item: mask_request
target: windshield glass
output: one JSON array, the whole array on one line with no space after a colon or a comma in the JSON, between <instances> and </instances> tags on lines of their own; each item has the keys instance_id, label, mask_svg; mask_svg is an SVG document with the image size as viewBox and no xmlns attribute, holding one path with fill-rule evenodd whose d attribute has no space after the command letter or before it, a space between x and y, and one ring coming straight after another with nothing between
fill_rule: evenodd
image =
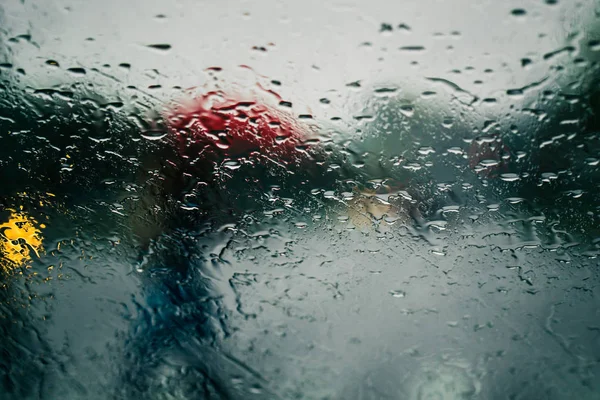
<instances>
[{"instance_id":1,"label":"windshield glass","mask_svg":"<svg viewBox=\"0 0 600 400\"><path fill-rule=\"evenodd\" d=\"M0 379L0 399L591 399L600 397L600 272L600 160L600 71L600 6L596 0L450 1L431 0L203 2L184 0L5 1L0 6Z\"/></svg>"}]
</instances>

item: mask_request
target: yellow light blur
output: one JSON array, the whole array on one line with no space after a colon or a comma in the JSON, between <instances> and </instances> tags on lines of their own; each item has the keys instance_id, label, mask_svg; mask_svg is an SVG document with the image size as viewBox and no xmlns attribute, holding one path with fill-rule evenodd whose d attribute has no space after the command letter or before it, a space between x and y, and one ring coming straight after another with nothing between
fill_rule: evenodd
<instances>
[{"instance_id":1,"label":"yellow light blur","mask_svg":"<svg viewBox=\"0 0 600 400\"><path fill-rule=\"evenodd\" d=\"M43 237L40 229L46 226L42 224L38 224L36 220L23 213L12 210L8 221L0 225L0 269L9 272L32 261L31 251L39 258L39 253L43 251L42 243Z\"/></svg>"}]
</instances>

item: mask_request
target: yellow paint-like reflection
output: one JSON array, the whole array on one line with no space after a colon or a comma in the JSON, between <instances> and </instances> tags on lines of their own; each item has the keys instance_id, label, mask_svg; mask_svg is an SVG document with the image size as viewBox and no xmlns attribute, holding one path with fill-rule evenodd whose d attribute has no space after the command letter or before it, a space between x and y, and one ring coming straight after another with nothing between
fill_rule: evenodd
<instances>
[{"instance_id":1,"label":"yellow paint-like reflection","mask_svg":"<svg viewBox=\"0 0 600 400\"><path fill-rule=\"evenodd\" d=\"M31 252L34 252L39 258L39 253L43 251L42 242L43 238L40 230L46 227L42 224L38 224L36 220L23 213L12 210L11 214L8 221L0 225L0 268L8 272L13 270L28 263L32 260Z\"/></svg>"}]
</instances>

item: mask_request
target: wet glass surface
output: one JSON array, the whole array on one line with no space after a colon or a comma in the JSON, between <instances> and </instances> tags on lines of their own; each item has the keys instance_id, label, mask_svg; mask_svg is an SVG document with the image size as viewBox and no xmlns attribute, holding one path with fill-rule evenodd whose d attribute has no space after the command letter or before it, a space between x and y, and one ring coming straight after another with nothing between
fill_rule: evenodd
<instances>
[{"instance_id":1,"label":"wet glass surface","mask_svg":"<svg viewBox=\"0 0 600 400\"><path fill-rule=\"evenodd\" d=\"M457 0L254 2L136 1L3 1L0 12L0 399L596 399L600 397L600 273L600 180L599 3L594 0L467 1Z\"/></svg>"}]
</instances>

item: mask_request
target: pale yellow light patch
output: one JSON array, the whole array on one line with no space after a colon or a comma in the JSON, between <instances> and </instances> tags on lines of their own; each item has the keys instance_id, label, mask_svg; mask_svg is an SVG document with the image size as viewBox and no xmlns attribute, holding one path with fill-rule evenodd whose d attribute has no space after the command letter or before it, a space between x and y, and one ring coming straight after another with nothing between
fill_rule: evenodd
<instances>
[{"instance_id":1,"label":"pale yellow light patch","mask_svg":"<svg viewBox=\"0 0 600 400\"><path fill-rule=\"evenodd\" d=\"M354 197L348 203L347 211L346 212L350 223L356 228L369 231L376 227L380 230L390 226L392 222L400 220L405 221L408 219L408 212L397 202L391 203L387 201L390 195L395 195L403 186L396 184L382 183L376 189L358 188L354 188Z\"/></svg>"},{"instance_id":2,"label":"pale yellow light patch","mask_svg":"<svg viewBox=\"0 0 600 400\"><path fill-rule=\"evenodd\" d=\"M397 213L395 209L390 204L379 199L373 196L358 196L351 201L347 210L349 221L356 227L362 229L370 229L376 221L380 221L386 216L395 217Z\"/></svg>"},{"instance_id":3,"label":"pale yellow light patch","mask_svg":"<svg viewBox=\"0 0 600 400\"><path fill-rule=\"evenodd\" d=\"M32 261L31 251L38 257L43 250L42 241L43 239L41 231L38 227L42 228L46 225L38 225L37 221L24 213L11 210L12 212L8 221L0 225L0 268L6 271L10 271L26 264Z\"/></svg>"}]
</instances>

